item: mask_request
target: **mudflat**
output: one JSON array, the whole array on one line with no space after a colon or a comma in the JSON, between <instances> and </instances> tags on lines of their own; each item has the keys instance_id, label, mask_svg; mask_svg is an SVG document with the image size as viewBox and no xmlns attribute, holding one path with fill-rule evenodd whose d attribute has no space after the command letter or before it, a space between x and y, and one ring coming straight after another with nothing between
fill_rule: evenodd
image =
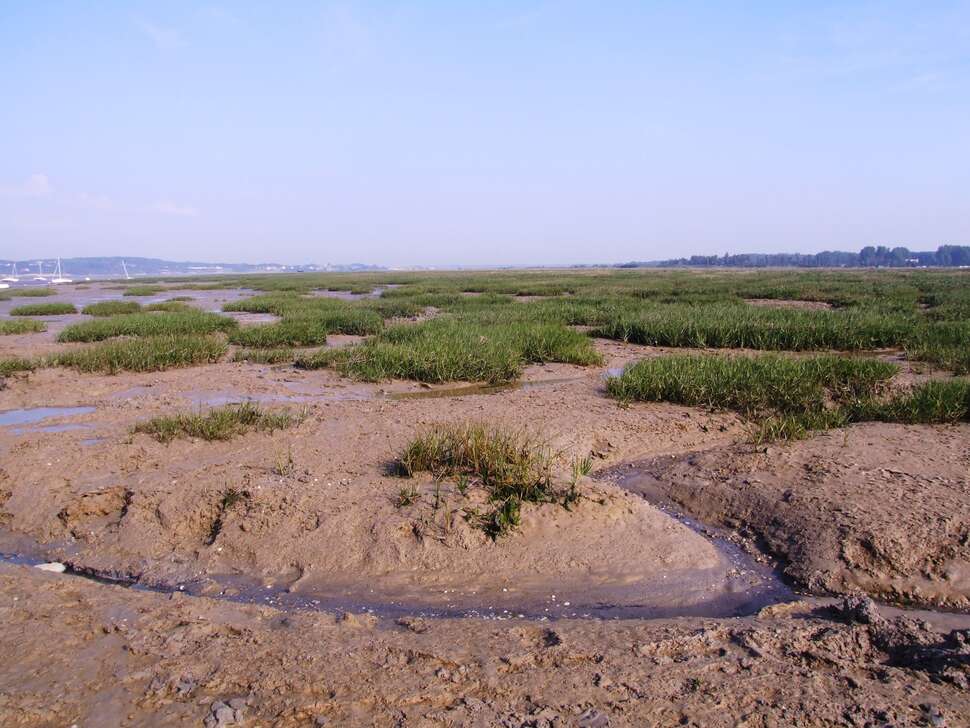
<instances>
[{"instance_id":1,"label":"mudflat","mask_svg":"<svg viewBox=\"0 0 970 728\"><path fill-rule=\"evenodd\" d=\"M828 294L797 274L782 274L791 306L751 306L768 280L731 275L676 279L696 300L688 304L662 273L483 276L256 277L197 284L165 283L149 297L127 296L116 283L59 288L45 299L75 305L137 299L117 316L69 314L42 319L47 330L0 335L0 538L0 608L4 621L0 708L4 725L458 725L550 726L701 725L968 725L970 664L970 424L960 402L966 381L950 337L963 319L933 321L913 299L913 316L879 313L881 303L859 293L858 312L839 311L857 283L835 277ZM434 440L451 427L484 434L461 453ZM786 338L748 337L743 326L786 325ZM211 345L202 359L170 353L201 337ZM709 356L728 363L721 381L700 378ZM888 274L876 282L902 298L911 285ZM798 343L821 332L846 349ZM409 471L409 451L428 462Z\"/></svg>"}]
</instances>

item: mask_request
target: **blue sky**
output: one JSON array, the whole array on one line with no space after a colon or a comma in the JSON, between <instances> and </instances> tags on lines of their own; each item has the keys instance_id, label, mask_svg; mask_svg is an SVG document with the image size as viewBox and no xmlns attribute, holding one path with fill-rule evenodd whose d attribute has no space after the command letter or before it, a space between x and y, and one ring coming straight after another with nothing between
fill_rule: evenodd
<instances>
[{"instance_id":1,"label":"blue sky","mask_svg":"<svg viewBox=\"0 0 970 728\"><path fill-rule=\"evenodd\" d=\"M121 254L210 260L441 265L607 262L729 252L857 249L867 244L903 244L915 249L970 242L970 2L375 2L369 3L25 2L0 1L0 258Z\"/></svg>"}]
</instances>

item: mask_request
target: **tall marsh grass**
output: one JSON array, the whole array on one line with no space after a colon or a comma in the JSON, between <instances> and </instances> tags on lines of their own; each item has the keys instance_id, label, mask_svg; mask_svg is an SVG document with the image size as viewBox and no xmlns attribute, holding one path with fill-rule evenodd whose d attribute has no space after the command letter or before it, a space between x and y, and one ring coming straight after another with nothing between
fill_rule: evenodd
<instances>
[{"instance_id":1,"label":"tall marsh grass","mask_svg":"<svg viewBox=\"0 0 970 728\"><path fill-rule=\"evenodd\" d=\"M185 311L183 312L139 313L112 316L74 324L65 328L58 336L59 342L93 342L121 336L146 337L189 335L202 335L217 332L228 332L233 330L239 325L232 319L216 314L197 311Z\"/></svg>"},{"instance_id":2,"label":"tall marsh grass","mask_svg":"<svg viewBox=\"0 0 970 728\"><path fill-rule=\"evenodd\" d=\"M138 302L132 301L116 301L112 300L93 303L84 307L81 312L84 314L96 317L106 317L125 314L136 313L141 310L141 306Z\"/></svg>"},{"instance_id":3,"label":"tall marsh grass","mask_svg":"<svg viewBox=\"0 0 970 728\"><path fill-rule=\"evenodd\" d=\"M10 316L52 316L78 313L76 307L70 303L37 303L24 305L12 308L10 311Z\"/></svg>"},{"instance_id":4,"label":"tall marsh grass","mask_svg":"<svg viewBox=\"0 0 970 728\"><path fill-rule=\"evenodd\" d=\"M70 367L82 372L100 372L112 374L121 371L157 371L216 362L225 355L227 348L225 342L218 337L162 335L148 337L105 341L86 347L55 354L45 359L43 365Z\"/></svg>"},{"instance_id":5,"label":"tall marsh grass","mask_svg":"<svg viewBox=\"0 0 970 728\"><path fill-rule=\"evenodd\" d=\"M930 424L966 420L970 409L970 382L963 380L933 381L896 391L890 390L889 383L897 371L896 365L871 359L828 356L808 357L790 357L774 355L723 357L712 355L689 356L677 355L644 360L628 367L620 376L607 379L608 395L621 400L662 401L736 411L755 424L755 440L798 439L812 431L839 427L852 422L877 421Z\"/></svg>"},{"instance_id":6,"label":"tall marsh grass","mask_svg":"<svg viewBox=\"0 0 970 728\"><path fill-rule=\"evenodd\" d=\"M44 332L47 328L45 323L31 319L21 319L17 320L0 320L0 335L12 335Z\"/></svg>"},{"instance_id":7,"label":"tall marsh grass","mask_svg":"<svg viewBox=\"0 0 970 728\"><path fill-rule=\"evenodd\" d=\"M420 324L395 326L355 347L299 359L297 365L312 368L335 365L346 374L367 381L378 381L397 378L433 383L456 381L508 382L518 377L526 363L560 362L584 365L599 363L601 359L586 336L558 324L535 324L511 321L504 325L489 325L471 320L446 318L428 321Z\"/></svg>"}]
</instances>

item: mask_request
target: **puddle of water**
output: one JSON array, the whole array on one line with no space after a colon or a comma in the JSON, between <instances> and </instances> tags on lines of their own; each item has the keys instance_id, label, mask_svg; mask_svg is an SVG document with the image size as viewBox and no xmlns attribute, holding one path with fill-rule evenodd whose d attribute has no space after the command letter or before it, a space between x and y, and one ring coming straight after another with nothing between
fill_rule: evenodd
<instances>
[{"instance_id":1,"label":"puddle of water","mask_svg":"<svg viewBox=\"0 0 970 728\"><path fill-rule=\"evenodd\" d=\"M107 441L107 438L103 437L95 437L91 438L86 438L81 440L80 443L83 446L87 447L94 446Z\"/></svg>"},{"instance_id":2,"label":"puddle of water","mask_svg":"<svg viewBox=\"0 0 970 728\"><path fill-rule=\"evenodd\" d=\"M29 428L15 428L11 431L15 434L44 433L53 433L77 430L87 430L92 429L92 426L87 424L71 424L67 423L65 424L41 426Z\"/></svg>"},{"instance_id":3,"label":"puddle of water","mask_svg":"<svg viewBox=\"0 0 970 728\"><path fill-rule=\"evenodd\" d=\"M59 417L77 416L94 412L96 408L88 406L76 406L74 407L42 407L4 411L0 413L0 426L23 425L38 422L48 418Z\"/></svg>"}]
</instances>

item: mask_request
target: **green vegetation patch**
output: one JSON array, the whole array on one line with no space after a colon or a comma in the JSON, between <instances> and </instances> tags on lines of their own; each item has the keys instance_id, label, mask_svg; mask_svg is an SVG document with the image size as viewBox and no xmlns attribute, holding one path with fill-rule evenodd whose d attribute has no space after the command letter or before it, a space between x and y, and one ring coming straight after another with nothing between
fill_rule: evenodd
<instances>
[{"instance_id":1,"label":"green vegetation patch","mask_svg":"<svg viewBox=\"0 0 970 728\"><path fill-rule=\"evenodd\" d=\"M54 288L48 287L27 287L23 288L12 288L4 292L12 297L48 297L56 294L57 292Z\"/></svg>"},{"instance_id":2,"label":"green vegetation patch","mask_svg":"<svg viewBox=\"0 0 970 728\"><path fill-rule=\"evenodd\" d=\"M848 418L853 421L883 421L913 424L951 423L961 421L970 421L970 381L953 379L948 381L930 381L913 387L884 400L864 400L856 403L848 410Z\"/></svg>"},{"instance_id":3,"label":"green vegetation patch","mask_svg":"<svg viewBox=\"0 0 970 728\"><path fill-rule=\"evenodd\" d=\"M7 376L16 372L20 372L31 371L35 369L37 365L34 361L24 358L16 357L4 358L0 359L0 376Z\"/></svg>"},{"instance_id":4,"label":"green vegetation patch","mask_svg":"<svg viewBox=\"0 0 970 728\"><path fill-rule=\"evenodd\" d=\"M659 401L734 410L756 424L756 440L795 439L806 436L810 432L862 421L880 421L910 423L939 423L965 420L970 406L970 383L963 380L929 382L890 394L888 384L898 369L892 364L870 359L828 356L806 357L787 357L774 355L725 357L676 355L644 360L627 368L621 376L608 378L607 389L610 396L622 400Z\"/></svg>"},{"instance_id":5,"label":"green vegetation patch","mask_svg":"<svg viewBox=\"0 0 970 728\"><path fill-rule=\"evenodd\" d=\"M141 306L138 302L130 301L103 301L90 304L84 307L81 312L88 315L96 317L106 317L140 312Z\"/></svg>"},{"instance_id":6,"label":"green vegetation patch","mask_svg":"<svg viewBox=\"0 0 970 728\"><path fill-rule=\"evenodd\" d=\"M873 312L834 311L758 308L742 305L676 306L652 306L635 313L619 312L594 329L591 335L648 345L677 347L746 348L765 350L859 350L901 346L913 332L913 322L906 317Z\"/></svg>"},{"instance_id":7,"label":"green vegetation patch","mask_svg":"<svg viewBox=\"0 0 970 728\"><path fill-rule=\"evenodd\" d=\"M9 320L0 320L0 335L7 335L37 333L42 332L46 330L46 323L31 319Z\"/></svg>"},{"instance_id":8,"label":"green vegetation patch","mask_svg":"<svg viewBox=\"0 0 970 728\"><path fill-rule=\"evenodd\" d=\"M553 458L546 447L525 432L475 423L437 424L420 433L406 447L397 461L402 475L409 477L421 472L430 472L437 478L453 476L477 479L477 483L486 489L492 510L486 514L471 514L491 537L496 538L520 525L521 505L526 502L536 503L553 502L560 496L553 487L551 472Z\"/></svg>"},{"instance_id":9,"label":"green vegetation patch","mask_svg":"<svg viewBox=\"0 0 970 728\"><path fill-rule=\"evenodd\" d=\"M599 363L601 359L586 336L561 325L510 321L504 324L488 324L473 320L447 318L428 321L420 324L395 326L357 346L300 358L296 364L308 368L336 366L344 373L366 381L378 381L396 378L435 383L454 381L508 382L518 377L525 363L561 362L584 365Z\"/></svg>"},{"instance_id":10,"label":"green vegetation patch","mask_svg":"<svg viewBox=\"0 0 970 728\"><path fill-rule=\"evenodd\" d=\"M71 314L77 313L76 307L70 303L40 303L36 304L28 304L12 308L10 312L11 316L49 316Z\"/></svg>"},{"instance_id":11,"label":"green vegetation patch","mask_svg":"<svg viewBox=\"0 0 970 728\"><path fill-rule=\"evenodd\" d=\"M327 334L371 335L383 330L383 316L373 309L335 299L305 297L287 293L278 293L250 298L225 305L222 310L276 315L283 319L278 323L242 328L231 336L232 343L256 348L321 345L325 343Z\"/></svg>"},{"instance_id":12,"label":"green vegetation patch","mask_svg":"<svg viewBox=\"0 0 970 728\"><path fill-rule=\"evenodd\" d=\"M266 410L254 403L247 402L196 413L182 413L156 417L136 425L133 432L149 434L157 440L166 443L178 438L196 437L206 440L228 440L235 436L251 431L271 431L288 428L303 421L306 412L295 414L287 410L277 411Z\"/></svg>"},{"instance_id":13,"label":"green vegetation patch","mask_svg":"<svg viewBox=\"0 0 970 728\"><path fill-rule=\"evenodd\" d=\"M45 365L71 367L82 372L94 372L115 373L119 371L157 371L216 362L226 353L227 347L222 339L216 337L163 335L140 338L106 341L91 346L53 355L44 361Z\"/></svg>"},{"instance_id":14,"label":"green vegetation patch","mask_svg":"<svg viewBox=\"0 0 970 728\"><path fill-rule=\"evenodd\" d=\"M149 337L172 335L202 335L219 331L226 332L231 331L237 327L237 323L232 319L216 314L197 311L185 312L138 313L108 317L74 324L65 328L58 336L59 342L92 342L120 336Z\"/></svg>"},{"instance_id":15,"label":"green vegetation patch","mask_svg":"<svg viewBox=\"0 0 970 728\"><path fill-rule=\"evenodd\" d=\"M169 300L145 305L143 310L149 312L157 312L161 311L170 312L174 312L197 311L197 309L180 300L171 299Z\"/></svg>"},{"instance_id":16,"label":"green vegetation patch","mask_svg":"<svg viewBox=\"0 0 970 728\"><path fill-rule=\"evenodd\" d=\"M159 285L133 285L125 288L123 294L125 296L139 297L155 295L169 289Z\"/></svg>"},{"instance_id":17,"label":"green vegetation patch","mask_svg":"<svg viewBox=\"0 0 970 728\"><path fill-rule=\"evenodd\" d=\"M233 356L233 361L238 362L246 362L260 364L276 364L293 363L295 359L296 355L293 349L289 348L278 348L274 349L241 349L236 351Z\"/></svg>"},{"instance_id":18,"label":"green vegetation patch","mask_svg":"<svg viewBox=\"0 0 970 728\"><path fill-rule=\"evenodd\" d=\"M688 405L733 410L747 416L756 416L774 412L792 414L824 409L829 401L844 402L876 395L899 370L895 365L871 359L832 356L790 357L772 355L724 357L713 355L673 355L643 360L627 368L621 376L607 379L607 393L620 400L665 401Z\"/></svg>"}]
</instances>

